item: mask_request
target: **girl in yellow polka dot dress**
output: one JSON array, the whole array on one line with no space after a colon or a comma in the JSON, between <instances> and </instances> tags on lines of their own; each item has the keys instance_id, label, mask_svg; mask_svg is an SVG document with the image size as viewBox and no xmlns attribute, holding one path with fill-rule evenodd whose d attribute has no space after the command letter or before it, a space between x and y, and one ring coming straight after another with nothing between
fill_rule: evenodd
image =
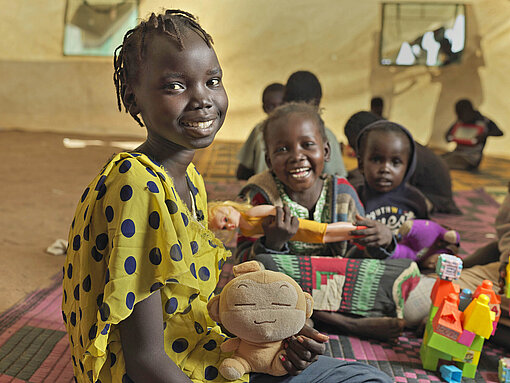
<instances>
[{"instance_id":1,"label":"girl in yellow polka dot dress","mask_svg":"<svg viewBox=\"0 0 510 383\"><path fill-rule=\"evenodd\" d=\"M207 200L203 180L191 162L196 150L210 145L224 121L228 100L222 84L222 71L208 35L191 14L177 10L169 10L162 14L154 14L126 34L122 44L115 52L114 73L119 109L122 103L129 114L147 130L147 139L135 151L116 154L85 190L78 205L69 235L70 243L64 267L62 312L69 338L75 377L78 382L151 382L223 382L217 368L226 355L219 347L226 337L208 315L206 306L216 286L222 265L230 254L208 229ZM327 337L306 326L299 337L287 341L287 356L282 362L291 375L282 378L290 381L308 371L322 374L335 368L348 378L349 363L324 366L336 360L318 356L324 352ZM262 374L247 374L239 381L268 381Z\"/></svg>"}]
</instances>

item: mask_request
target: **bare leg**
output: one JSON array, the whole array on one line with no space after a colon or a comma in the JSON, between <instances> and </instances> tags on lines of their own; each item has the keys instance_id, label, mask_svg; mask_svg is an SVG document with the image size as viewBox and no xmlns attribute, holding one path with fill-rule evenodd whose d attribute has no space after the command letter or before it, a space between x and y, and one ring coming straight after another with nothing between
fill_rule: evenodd
<instances>
[{"instance_id":1,"label":"bare leg","mask_svg":"<svg viewBox=\"0 0 510 383\"><path fill-rule=\"evenodd\" d=\"M328 326L328 330L338 334L351 335L392 342L396 343L405 326L405 320L392 317L380 317L374 318L352 317L335 312L315 311L313 317L316 322L324 324Z\"/></svg>"}]
</instances>

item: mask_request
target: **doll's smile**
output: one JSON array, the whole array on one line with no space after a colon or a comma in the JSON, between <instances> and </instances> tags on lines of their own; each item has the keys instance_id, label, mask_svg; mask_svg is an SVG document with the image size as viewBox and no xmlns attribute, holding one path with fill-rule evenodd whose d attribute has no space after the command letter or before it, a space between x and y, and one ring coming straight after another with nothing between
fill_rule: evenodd
<instances>
[{"instance_id":1,"label":"doll's smile","mask_svg":"<svg viewBox=\"0 0 510 383\"><path fill-rule=\"evenodd\" d=\"M276 321L276 319L272 321L263 321L257 322L259 321L254 321L255 324L260 324L271 323L275 323Z\"/></svg>"}]
</instances>

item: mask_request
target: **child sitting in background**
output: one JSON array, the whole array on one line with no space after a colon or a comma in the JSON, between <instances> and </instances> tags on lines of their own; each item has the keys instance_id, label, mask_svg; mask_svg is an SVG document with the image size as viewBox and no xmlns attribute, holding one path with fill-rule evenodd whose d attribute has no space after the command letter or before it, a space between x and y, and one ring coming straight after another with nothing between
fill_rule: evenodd
<instances>
[{"instance_id":1,"label":"child sitting in background","mask_svg":"<svg viewBox=\"0 0 510 383\"><path fill-rule=\"evenodd\" d=\"M277 108L264 123L264 137L267 149L267 160L270 170L252 177L241 191L241 196L253 205L271 204L276 206L276 215L268 217L262 221L264 236L257 238L240 237L235 255L237 262L255 259L263 263L266 268L287 273L292 277L307 291L312 293L317 303L314 318L320 322L332 325L334 331L381 339L396 340L404 327L401 308L407 296L402 296L396 300L392 290L404 291L395 285L399 279L411 291L418 273L416 264L406 259L387 260L371 259L358 260L337 257L346 255L348 243L344 241L329 244L305 243L290 240L299 228L298 218L327 223L334 222L354 222L367 228L355 231L362 237L352 240L364 247L373 257L385 258L391 255L395 245L391 231L382 223L361 217L364 211L355 191L345 178L323 174L324 163L329 159L329 146L326 141L323 122L315 106L303 103L289 103ZM318 270L331 276L324 280L321 287L312 284L312 276ZM355 292L361 288L370 293L363 294Z\"/></svg>"},{"instance_id":2,"label":"child sitting in background","mask_svg":"<svg viewBox=\"0 0 510 383\"><path fill-rule=\"evenodd\" d=\"M428 205L432 205L430 213L462 214L453 200L452 183L449 169L444 160L428 148L415 141L416 157L416 167L408 182L422 192L429 202ZM381 118L373 113L366 111L361 111L352 115L345 125L344 132L348 140L349 145L354 152L356 152L356 140L360 131L368 125L376 121L381 120ZM358 169L350 170L347 179L355 186L364 182L364 180Z\"/></svg>"},{"instance_id":3,"label":"child sitting in background","mask_svg":"<svg viewBox=\"0 0 510 383\"><path fill-rule=\"evenodd\" d=\"M428 218L427 206L425 198L419 190L407 183L415 170L416 162L416 157L414 141L410 133L403 127L390 121L380 120L369 125L360 132L357 139L357 150L358 168L365 181L355 187L365 208L367 218L382 222L386 225L395 233L405 221L416 218L421 219Z\"/></svg>"},{"instance_id":4,"label":"child sitting in background","mask_svg":"<svg viewBox=\"0 0 510 383\"><path fill-rule=\"evenodd\" d=\"M262 122L255 126L247 139L241 148L237 156L239 163L236 174L237 179L242 180L246 180L253 175L261 172L267 169L265 161L265 148L262 133ZM265 88L262 95L263 111L268 114L277 107L282 104L284 92L285 88L283 84L277 83L272 83Z\"/></svg>"}]
</instances>

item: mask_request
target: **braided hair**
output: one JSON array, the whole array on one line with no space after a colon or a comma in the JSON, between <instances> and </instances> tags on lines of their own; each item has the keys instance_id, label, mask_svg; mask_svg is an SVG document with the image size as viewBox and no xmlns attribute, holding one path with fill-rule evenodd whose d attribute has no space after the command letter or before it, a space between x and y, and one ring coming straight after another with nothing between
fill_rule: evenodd
<instances>
[{"instance_id":1,"label":"braided hair","mask_svg":"<svg viewBox=\"0 0 510 383\"><path fill-rule=\"evenodd\" d=\"M139 70L145 57L147 45L146 41L150 38L152 34L163 34L175 42L181 51L185 48L183 41L183 30L188 29L195 31L211 48L213 42L212 37L199 25L198 20L195 16L187 12L176 9L170 9L160 14L152 13L148 20L142 22L134 28L128 31L124 36L122 44L115 49L113 62L114 66L114 73L113 78L116 90L118 110L122 112L122 103L124 103L125 111L129 112L128 106L124 102L125 91L128 84L134 84L137 80L139 74ZM144 126L139 117L131 115L140 126Z\"/></svg>"}]
</instances>

